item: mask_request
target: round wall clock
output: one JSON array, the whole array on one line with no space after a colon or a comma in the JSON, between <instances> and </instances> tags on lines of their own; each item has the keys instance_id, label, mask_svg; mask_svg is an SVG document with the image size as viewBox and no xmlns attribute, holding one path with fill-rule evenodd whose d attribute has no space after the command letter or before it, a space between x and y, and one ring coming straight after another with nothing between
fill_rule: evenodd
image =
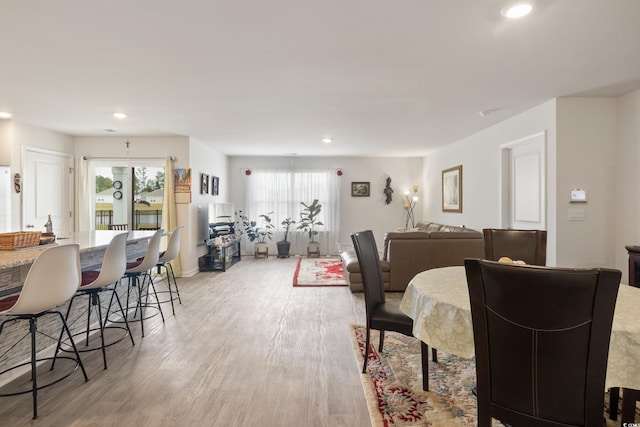
<instances>
[{"instance_id":1,"label":"round wall clock","mask_svg":"<svg viewBox=\"0 0 640 427\"><path fill-rule=\"evenodd\" d=\"M118 180L115 180L112 185L116 190L120 190L122 187L122 182Z\"/></svg>"},{"instance_id":2,"label":"round wall clock","mask_svg":"<svg viewBox=\"0 0 640 427\"><path fill-rule=\"evenodd\" d=\"M122 192L120 191L115 191L113 194L114 199L119 200L122 198Z\"/></svg>"}]
</instances>

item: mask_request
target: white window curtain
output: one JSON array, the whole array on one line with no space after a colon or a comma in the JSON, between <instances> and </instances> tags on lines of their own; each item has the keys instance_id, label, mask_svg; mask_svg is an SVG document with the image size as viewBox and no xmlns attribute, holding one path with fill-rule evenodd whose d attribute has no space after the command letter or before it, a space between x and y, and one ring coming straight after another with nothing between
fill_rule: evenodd
<instances>
[{"instance_id":1,"label":"white window curtain","mask_svg":"<svg viewBox=\"0 0 640 427\"><path fill-rule=\"evenodd\" d=\"M309 238L307 233L297 229L303 207L300 203L310 204L316 198L323 207L318 219L325 225L318 227L319 233L316 240L320 243L321 255L338 254L337 244L339 232L340 206L340 184L336 169L299 169L295 170L281 169L253 169L251 175L247 176L245 211L242 215L259 222L259 215L272 212L272 223L276 228L272 241L268 241L270 253L277 253L276 242L284 238L284 231L281 222L289 216L297 222L291 228L287 239L291 242L291 253L301 255L306 254ZM245 240L245 246L251 251L253 245Z\"/></svg>"}]
</instances>

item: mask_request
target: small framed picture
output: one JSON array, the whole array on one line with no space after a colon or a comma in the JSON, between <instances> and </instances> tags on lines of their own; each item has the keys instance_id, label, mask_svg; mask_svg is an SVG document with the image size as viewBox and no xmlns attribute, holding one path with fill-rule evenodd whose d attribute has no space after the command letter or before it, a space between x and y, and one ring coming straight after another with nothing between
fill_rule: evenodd
<instances>
[{"instance_id":1,"label":"small framed picture","mask_svg":"<svg viewBox=\"0 0 640 427\"><path fill-rule=\"evenodd\" d=\"M442 171L442 212L455 212L462 213L462 165L451 168Z\"/></svg>"},{"instance_id":2,"label":"small framed picture","mask_svg":"<svg viewBox=\"0 0 640 427\"><path fill-rule=\"evenodd\" d=\"M354 197L369 197L370 195L370 182L352 182L351 185L351 196Z\"/></svg>"},{"instance_id":3,"label":"small framed picture","mask_svg":"<svg viewBox=\"0 0 640 427\"><path fill-rule=\"evenodd\" d=\"M202 173L201 176L201 186L200 190L201 194L209 194L209 175L207 174Z\"/></svg>"},{"instance_id":4,"label":"small framed picture","mask_svg":"<svg viewBox=\"0 0 640 427\"><path fill-rule=\"evenodd\" d=\"M211 194L215 196L219 195L219 177L215 176L213 176L212 179L212 185Z\"/></svg>"}]
</instances>

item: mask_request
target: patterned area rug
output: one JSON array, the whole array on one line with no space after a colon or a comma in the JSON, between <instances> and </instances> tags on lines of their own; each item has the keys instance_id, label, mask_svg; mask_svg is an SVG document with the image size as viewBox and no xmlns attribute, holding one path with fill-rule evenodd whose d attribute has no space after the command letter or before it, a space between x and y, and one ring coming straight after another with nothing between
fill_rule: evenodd
<instances>
[{"instance_id":1,"label":"patterned area rug","mask_svg":"<svg viewBox=\"0 0 640 427\"><path fill-rule=\"evenodd\" d=\"M344 277L342 261L338 258L300 258L295 271L293 279L293 286L347 286L347 282Z\"/></svg>"},{"instance_id":2,"label":"patterned area rug","mask_svg":"<svg viewBox=\"0 0 640 427\"><path fill-rule=\"evenodd\" d=\"M429 426L438 427L461 426L469 427L476 426L477 407L475 398L471 392L471 388L475 383L475 368L474 361L438 352L438 363L434 364L430 361L430 392L423 392L422 387L420 344L417 339L392 332L386 332L383 353L378 353L377 348L379 335L377 331L372 331L371 348L369 355L367 374L362 374L362 381L373 427L392 427ZM365 335L366 331L364 326L352 325L350 331L358 368L362 369ZM602 417L607 417L607 427L620 426L620 417L616 423L608 419L608 407ZM493 420L493 426L503 426L500 422ZM604 399L608 403L608 394Z\"/></svg>"}]
</instances>

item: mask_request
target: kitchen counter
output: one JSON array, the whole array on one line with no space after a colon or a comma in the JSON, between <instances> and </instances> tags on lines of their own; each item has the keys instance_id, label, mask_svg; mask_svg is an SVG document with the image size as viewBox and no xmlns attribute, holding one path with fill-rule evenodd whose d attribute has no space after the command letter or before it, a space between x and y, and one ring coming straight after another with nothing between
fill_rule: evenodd
<instances>
[{"instance_id":1,"label":"kitchen counter","mask_svg":"<svg viewBox=\"0 0 640 427\"><path fill-rule=\"evenodd\" d=\"M61 239L52 244L14 250L0 250L0 297L9 294L17 292L24 281L31 265L41 252L54 245L60 245L77 243L80 247L80 256L81 268L86 269L100 268L105 249L113 237L123 231L96 230L72 233L71 237ZM149 238L153 235L155 231L130 231L127 243L127 259L133 259L144 255Z\"/></svg>"},{"instance_id":2,"label":"kitchen counter","mask_svg":"<svg viewBox=\"0 0 640 427\"><path fill-rule=\"evenodd\" d=\"M0 270L23 266L24 265L30 265L41 252L51 246L76 243L80 245L81 261L86 257L82 255L100 250L104 250L114 236L123 232L119 231L95 230L97 231L87 231L72 233L71 237L67 238L61 238L52 244L19 249L15 250L0 250ZM128 244L142 240L147 240L153 235L154 231L129 231Z\"/></svg>"}]
</instances>

